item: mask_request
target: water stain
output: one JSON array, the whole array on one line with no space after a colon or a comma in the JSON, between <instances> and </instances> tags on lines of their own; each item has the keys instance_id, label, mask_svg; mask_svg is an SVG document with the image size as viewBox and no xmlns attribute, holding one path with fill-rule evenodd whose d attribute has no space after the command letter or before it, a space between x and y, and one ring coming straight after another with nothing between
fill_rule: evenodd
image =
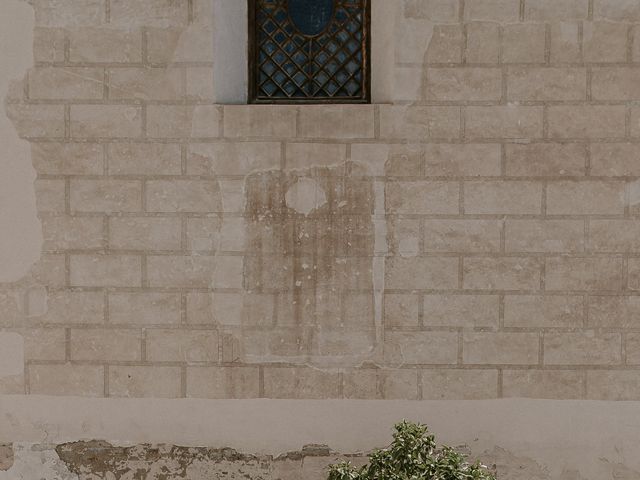
<instances>
[{"instance_id":1,"label":"water stain","mask_svg":"<svg viewBox=\"0 0 640 480\"><path fill-rule=\"evenodd\" d=\"M345 165L311 168L304 170L259 172L248 176L245 183L247 233L248 241L244 267L244 289L246 295L274 297L274 315L269 326L258 322L264 319L263 304L258 304L243 316L242 343L245 361L285 361L297 363L322 363L326 361L359 361L373 350L376 338L375 327L373 283L373 260L375 240L374 213L374 186L371 177L344 175Z\"/></svg>"}]
</instances>

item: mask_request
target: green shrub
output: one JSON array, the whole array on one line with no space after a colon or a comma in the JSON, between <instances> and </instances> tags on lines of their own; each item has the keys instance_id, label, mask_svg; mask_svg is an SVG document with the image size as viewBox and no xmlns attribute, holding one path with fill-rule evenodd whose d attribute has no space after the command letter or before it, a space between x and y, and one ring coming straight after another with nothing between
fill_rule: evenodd
<instances>
[{"instance_id":1,"label":"green shrub","mask_svg":"<svg viewBox=\"0 0 640 480\"><path fill-rule=\"evenodd\" d=\"M437 447L434 435L429 434L428 428L424 425L403 421L395 426L395 431L392 444L387 448L375 451L369 455L369 464L359 468L354 467L348 462L331 465L328 480L495 480L494 475L481 463L469 464L464 455L447 446Z\"/></svg>"}]
</instances>

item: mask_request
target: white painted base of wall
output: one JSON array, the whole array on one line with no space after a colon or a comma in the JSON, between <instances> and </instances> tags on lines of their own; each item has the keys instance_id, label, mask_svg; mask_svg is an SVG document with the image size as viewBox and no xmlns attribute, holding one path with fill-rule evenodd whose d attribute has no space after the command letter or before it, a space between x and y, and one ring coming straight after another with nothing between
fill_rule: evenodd
<instances>
[{"instance_id":1,"label":"white painted base of wall","mask_svg":"<svg viewBox=\"0 0 640 480\"><path fill-rule=\"evenodd\" d=\"M508 478L539 478L583 480L624 479L640 478L640 402L553 401L517 399L482 401L348 401L146 399L100 399L30 396L0 396L0 442L55 444L68 441L100 439L116 444L127 445L146 442L175 444L189 446L231 447L244 452L274 454L300 449L304 444L325 443L338 452L349 453L368 450L389 443L391 426L403 418L428 423L440 442L453 445L467 444L473 453L488 462L518 464L528 476ZM547 472L541 477L533 476L534 471Z\"/></svg>"}]
</instances>

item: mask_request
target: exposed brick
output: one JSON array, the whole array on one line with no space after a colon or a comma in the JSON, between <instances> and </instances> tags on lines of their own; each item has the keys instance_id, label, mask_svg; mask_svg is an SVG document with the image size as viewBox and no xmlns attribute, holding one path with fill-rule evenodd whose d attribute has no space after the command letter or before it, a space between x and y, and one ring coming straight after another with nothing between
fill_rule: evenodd
<instances>
[{"instance_id":1,"label":"exposed brick","mask_svg":"<svg viewBox=\"0 0 640 480\"><path fill-rule=\"evenodd\" d=\"M634 400L640 396L640 371L636 370L621 371L609 370L596 370L587 372L587 399L591 399L615 401Z\"/></svg>"},{"instance_id":2,"label":"exposed brick","mask_svg":"<svg viewBox=\"0 0 640 480\"><path fill-rule=\"evenodd\" d=\"M47 302L48 311L37 319L48 324L98 324L104 322L104 296L103 292L92 292L60 290L56 291L49 291Z\"/></svg>"},{"instance_id":3,"label":"exposed brick","mask_svg":"<svg viewBox=\"0 0 640 480\"><path fill-rule=\"evenodd\" d=\"M466 133L468 137L473 138L538 138L542 137L542 107L530 106L507 105L509 106L490 106L484 107L480 106L468 107L466 111Z\"/></svg>"},{"instance_id":4,"label":"exposed brick","mask_svg":"<svg viewBox=\"0 0 640 480\"><path fill-rule=\"evenodd\" d=\"M550 370L507 370L503 371L502 386L503 397L537 398L544 399L581 399L584 386L584 375L578 371Z\"/></svg>"},{"instance_id":5,"label":"exposed brick","mask_svg":"<svg viewBox=\"0 0 640 480\"><path fill-rule=\"evenodd\" d=\"M43 253L41 256L39 261L34 264L29 273L29 279L35 282L35 284L45 285L49 288L61 288L66 286L65 261L65 254L49 254Z\"/></svg>"},{"instance_id":6,"label":"exposed brick","mask_svg":"<svg viewBox=\"0 0 640 480\"><path fill-rule=\"evenodd\" d=\"M631 107L630 129L630 133L632 137L640 137L640 108L636 107Z\"/></svg>"},{"instance_id":7,"label":"exposed brick","mask_svg":"<svg viewBox=\"0 0 640 480\"><path fill-rule=\"evenodd\" d=\"M176 144L144 143L114 143L109 145L109 174L114 175L181 175L181 151L180 146Z\"/></svg>"},{"instance_id":8,"label":"exposed brick","mask_svg":"<svg viewBox=\"0 0 640 480\"><path fill-rule=\"evenodd\" d=\"M502 93L502 79L501 70L497 68L430 68L427 76L425 93L428 100L449 101L465 101L500 100Z\"/></svg>"},{"instance_id":9,"label":"exposed brick","mask_svg":"<svg viewBox=\"0 0 640 480\"><path fill-rule=\"evenodd\" d=\"M419 370L413 369L387 369L378 371L379 382L383 400L418 400L418 382Z\"/></svg>"},{"instance_id":10,"label":"exposed brick","mask_svg":"<svg viewBox=\"0 0 640 480\"><path fill-rule=\"evenodd\" d=\"M28 367L29 371L29 390L31 394L38 395L78 396L93 397L102 397L104 393L104 375L102 366L96 366L63 364L64 365L31 365Z\"/></svg>"},{"instance_id":11,"label":"exposed brick","mask_svg":"<svg viewBox=\"0 0 640 480\"><path fill-rule=\"evenodd\" d=\"M136 256L96 255L72 255L70 262L70 281L72 286L85 287L137 287L141 286L141 262L140 258Z\"/></svg>"},{"instance_id":12,"label":"exposed brick","mask_svg":"<svg viewBox=\"0 0 640 480\"><path fill-rule=\"evenodd\" d=\"M529 365L538 363L539 339L538 333L515 333L495 332L491 333L465 332L463 336L463 359L465 364L486 364Z\"/></svg>"},{"instance_id":13,"label":"exposed brick","mask_svg":"<svg viewBox=\"0 0 640 480\"><path fill-rule=\"evenodd\" d=\"M476 370L448 369L439 369L435 370L421 370L422 399L426 400L453 400L451 399L466 400L491 399L497 397L497 392L498 374L497 370Z\"/></svg>"},{"instance_id":14,"label":"exposed brick","mask_svg":"<svg viewBox=\"0 0 640 480\"><path fill-rule=\"evenodd\" d=\"M385 333L384 355L387 362L395 365L400 364L457 364L458 338L457 332L442 332L438 331L420 332L406 332L390 331Z\"/></svg>"},{"instance_id":15,"label":"exposed brick","mask_svg":"<svg viewBox=\"0 0 640 480\"><path fill-rule=\"evenodd\" d=\"M345 399L379 399L383 396L378 387L379 370L375 369L351 369L344 372L343 379L343 395ZM414 392L417 394L417 375Z\"/></svg>"},{"instance_id":16,"label":"exposed brick","mask_svg":"<svg viewBox=\"0 0 640 480\"><path fill-rule=\"evenodd\" d=\"M628 25L624 23L598 22L586 22L583 28L583 38L584 58L586 62L626 62Z\"/></svg>"},{"instance_id":17,"label":"exposed brick","mask_svg":"<svg viewBox=\"0 0 640 480\"><path fill-rule=\"evenodd\" d=\"M131 250L179 250L181 246L181 222L179 218L145 217L112 217L109 224L109 246L114 249Z\"/></svg>"},{"instance_id":18,"label":"exposed brick","mask_svg":"<svg viewBox=\"0 0 640 480\"><path fill-rule=\"evenodd\" d=\"M404 289L408 290L421 289L449 289L457 287L457 278L458 260L455 258L392 258L387 260L385 275L386 280L385 284L388 289Z\"/></svg>"},{"instance_id":19,"label":"exposed brick","mask_svg":"<svg viewBox=\"0 0 640 480\"><path fill-rule=\"evenodd\" d=\"M459 107L402 106L391 105L380 105L380 133L381 137L417 139L426 138L457 138L460 134L460 111Z\"/></svg>"},{"instance_id":20,"label":"exposed brick","mask_svg":"<svg viewBox=\"0 0 640 480\"><path fill-rule=\"evenodd\" d=\"M501 222L494 220L426 220L424 226L424 251L457 252L485 252L500 251L500 238Z\"/></svg>"},{"instance_id":21,"label":"exposed brick","mask_svg":"<svg viewBox=\"0 0 640 480\"><path fill-rule=\"evenodd\" d=\"M618 0L614 1L604 0L594 0L594 17L597 19L602 19L615 21L630 22L640 21L640 5L633 0Z\"/></svg>"},{"instance_id":22,"label":"exposed brick","mask_svg":"<svg viewBox=\"0 0 640 480\"><path fill-rule=\"evenodd\" d=\"M259 369L255 367L189 367L187 370L187 397L222 399L238 398L239 399L259 397Z\"/></svg>"},{"instance_id":23,"label":"exposed brick","mask_svg":"<svg viewBox=\"0 0 640 480\"><path fill-rule=\"evenodd\" d=\"M434 326L463 327L494 327L498 326L499 306L498 296L493 295L425 295L423 306L423 325Z\"/></svg>"},{"instance_id":24,"label":"exposed brick","mask_svg":"<svg viewBox=\"0 0 640 480\"><path fill-rule=\"evenodd\" d=\"M629 277L628 283L629 283L628 287L633 290L640 290L640 259L634 258L630 258L628 263Z\"/></svg>"},{"instance_id":25,"label":"exposed brick","mask_svg":"<svg viewBox=\"0 0 640 480\"><path fill-rule=\"evenodd\" d=\"M542 24L523 24L515 23L503 26L502 47L502 60L506 63L543 63L545 58L545 26Z\"/></svg>"},{"instance_id":26,"label":"exposed brick","mask_svg":"<svg viewBox=\"0 0 640 480\"><path fill-rule=\"evenodd\" d=\"M508 219L505 224L505 249L509 252L579 252L584 251L584 222L580 220L514 220Z\"/></svg>"},{"instance_id":27,"label":"exposed brick","mask_svg":"<svg viewBox=\"0 0 640 480\"><path fill-rule=\"evenodd\" d=\"M151 212L165 212L169 213L178 212L196 212L208 213L220 211L220 194L217 182L205 180L156 180L147 182L146 197L147 195L147 210Z\"/></svg>"},{"instance_id":28,"label":"exposed brick","mask_svg":"<svg viewBox=\"0 0 640 480\"><path fill-rule=\"evenodd\" d=\"M620 138L625 136L625 108L621 106L583 106L551 106L548 111L549 127L549 133L552 138Z\"/></svg>"},{"instance_id":29,"label":"exposed brick","mask_svg":"<svg viewBox=\"0 0 640 480\"><path fill-rule=\"evenodd\" d=\"M140 211L142 204L142 187L141 183L137 181L108 179L104 180L83 180L72 180L70 190L70 200L71 210L75 212L133 212Z\"/></svg>"},{"instance_id":30,"label":"exposed brick","mask_svg":"<svg viewBox=\"0 0 640 480\"><path fill-rule=\"evenodd\" d=\"M290 368L268 367L264 369L264 393L267 398L277 398L314 399L335 398L339 398L340 382L340 375L336 372L327 372L309 368Z\"/></svg>"},{"instance_id":31,"label":"exposed brick","mask_svg":"<svg viewBox=\"0 0 640 480\"><path fill-rule=\"evenodd\" d=\"M621 258L579 257L553 257L546 260L546 288L553 291L562 290L587 290L591 291L604 290L620 290L622 286L622 262Z\"/></svg>"},{"instance_id":32,"label":"exposed brick","mask_svg":"<svg viewBox=\"0 0 640 480\"><path fill-rule=\"evenodd\" d=\"M584 175L586 171L587 148L583 145L575 144L536 143L527 145L509 144L505 145L505 153L506 159L505 164L506 176L537 176L544 177L573 176Z\"/></svg>"},{"instance_id":33,"label":"exposed brick","mask_svg":"<svg viewBox=\"0 0 640 480\"><path fill-rule=\"evenodd\" d=\"M110 325L154 325L179 324L181 320L181 299L179 294L169 293L137 292L135 293L110 293L108 297L109 321Z\"/></svg>"},{"instance_id":34,"label":"exposed brick","mask_svg":"<svg viewBox=\"0 0 640 480\"><path fill-rule=\"evenodd\" d=\"M65 354L66 342L65 329L57 328L24 328L16 331L22 336L24 343L24 357L26 361L61 361L65 360Z\"/></svg>"},{"instance_id":35,"label":"exposed brick","mask_svg":"<svg viewBox=\"0 0 640 480\"><path fill-rule=\"evenodd\" d=\"M556 21L579 20L585 20L588 15L588 0L537 0L533 1L529 1L525 3L525 19L537 21Z\"/></svg>"},{"instance_id":36,"label":"exposed brick","mask_svg":"<svg viewBox=\"0 0 640 480\"><path fill-rule=\"evenodd\" d=\"M154 105L147 108L147 131L149 136L153 138L167 137L172 138L214 138L219 136L220 126L220 111L218 106L210 105L181 106L176 105Z\"/></svg>"},{"instance_id":37,"label":"exposed brick","mask_svg":"<svg viewBox=\"0 0 640 480\"><path fill-rule=\"evenodd\" d=\"M406 294L384 294L384 322L386 327L399 326L410 326L417 327L419 320L419 309L420 297L416 295Z\"/></svg>"},{"instance_id":38,"label":"exposed brick","mask_svg":"<svg viewBox=\"0 0 640 480\"><path fill-rule=\"evenodd\" d=\"M130 100L135 101L140 100L145 101L154 100L165 101L180 100L183 96L183 72L176 68L118 68L109 70L109 98L116 100Z\"/></svg>"},{"instance_id":39,"label":"exposed brick","mask_svg":"<svg viewBox=\"0 0 640 480\"><path fill-rule=\"evenodd\" d=\"M563 100L567 101L576 100L586 100L586 91L587 83L586 68L548 68L512 67L508 70L507 91L508 100L531 101L546 101Z\"/></svg>"},{"instance_id":40,"label":"exposed brick","mask_svg":"<svg viewBox=\"0 0 640 480\"><path fill-rule=\"evenodd\" d=\"M81 99L90 100L103 98L104 73L102 69L94 68L45 67L32 69L29 73L29 94L32 99L58 100L63 99Z\"/></svg>"},{"instance_id":41,"label":"exposed brick","mask_svg":"<svg viewBox=\"0 0 640 480\"><path fill-rule=\"evenodd\" d=\"M43 243L42 250L96 249L103 247L104 240L103 221L101 218L85 217L57 216L55 217L47 217L42 219Z\"/></svg>"},{"instance_id":42,"label":"exposed brick","mask_svg":"<svg viewBox=\"0 0 640 480\"><path fill-rule=\"evenodd\" d=\"M516 181L511 182L505 181L479 181L477 182L466 182L464 186L464 208L466 214L540 214L542 202L542 185L534 182Z\"/></svg>"},{"instance_id":43,"label":"exposed brick","mask_svg":"<svg viewBox=\"0 0 640 480\"><path fill-rule=\"evenodd\" d=\"M590 296L588 303L588 323L589 327L598 328L636 328L640 320L640 297L636 296L602 296Z\"/></svg>"},{"instance_id":44,"label":"exposed brick","mask_svg":"<svg viewBox=\"0 0 640 480\"><path fill-rule=\"evenodd\" d=\"M31 155L32 161L37 172L41 174L60 175L101 175L103 171L103 150L100 145L95 144L75 143L61 143L47 142L45 143L32 143L31 148Z\"/></svg>"},{"instance_id":45,"label":"exposed brick","mask_svg":"<svg viewBox=\"0 0 640 480\"><path fill-rule=\"evenodd\" d=\"M72 329L70 347L71 359L75 361L139 361L141 354L141 334L139 329Z\"/></svg>"},{"instance_id":46,"label":"exposed brick","mask_svg":"<svg viewBox=\"0 0 640 480\"><path fill-rule=\"evenodd\" d=\"M181 396L181 369L177 367L149 366L109 366L109 395L115 397L142 397L165 398L177 398Z\"/></svg>"},{"instance_id":47,"label":"exposed brick","mask_svg":"<svg viewBox=\"0 0 640 480\"><path fill-rule=\"evenodd\" d=\"M434 22L454 22L458 20L458 10L459 6L457 0L405 0L404 5L404 15L408 18L418 18L427 19Z\"/></svg>"},{"instance_id":48,"label":"exposed brick","mask_svg":"<svg viewBox=\"0 0 640 480\"><path fill-rule=\"evenodd\" d=\"M280 167L281 157L281 147L279 143L273 142L247 142L240 143L191 144L188 151L187 170L190 175L246 175L254 171L261 171L273 169Z\"/></svg>"},{"instance_id":49,"label":"exposed brick","mask_svg":"<svg viewBox=\"0 0 640 480\"><path fill-rule=\"evenodd\" d=\"M6 104L6 111L7 115L12 122L18 134L21 138L38 137L48 137L59 138L64 136L65 132L64 106L60 105L18 104Z\"/></svg>"},{"instance_id":50,"label":"exposed brick","mask_svg":"<svg viewBox=\"0 0 640 480\"><path fill-rule=\"evenodd\" d=\"M640 365L640 334L636 333L627 333L625 341L626 364L631 365Z\"/></svg>"},{"instance_id":51,"label":"exposed brick","mask_svg":"<svg viewBox=\"0 0 640 480\"><path fill-rule=\"evenodd\" d=\"M142 136L142 113L140 107L121 105L73 105L71 108L71 133L72 137L99 138L103 137L124 138L136 138Z\"/></svg>"},{"instance_id":52,"label":"exposed brick","mask_svg":"<svg viewBox=\"0 0 640 480\"><path fill-rule=\"evenodd\" d=\"M591 154L591 174L595 176L636 176L640 175L640 145L627 143L595 143L590 146Z\"/></svg>"},{"instance_id":53,"label":"exposed brick","mask_svg":"<svg viewBox=\"0 0 640 480\"><path fill-rule=\"evenodd\" d=\"M296 116L297 108L285 106L281 107L233 105L224 107L224 116L225 136L230 137L291 137L295 136L296 128Z\"/></svg>"},{"instance_id":54,"label":"exposed brick","mask_svg":"<svg viewBox=\"0 0 640 480\"><path fill-rule=\"evenodd\" d=\"M188 4L187 0L154 0L143 2L131 2L127 0L111 0L111 23L118 25L128 25L161 26L186 25L188 20Z\"/></svg>"},{"instance_id":55,"label":"exposed brick","mask_svg":"<svg viewBox=\"0 0 640 480\"><path fill-rule=\"evenodd\" d=\"M547 213L554 215L571 215L610 214L615 215L624 213L625 201L624 193L625 189L624 183L620 182L590 181L559 181L549 183L547 190Z\"/></svg>"},{"instance_id":56,"label":"exposed brick","mask_svg":"<svg viewBox=\"0 0 640 480\"><path fill-rule=\"evenodd\" d=\"M631 45L632 61L636 62L640 61L640 25L636 25L631 28L632 43Z\"/></svg>"},{"instance_id":57,"label":"exposed brick","mask_svg":"<svg viewBox=\"0 0 640 480\"><path fill-rule=\"evenodd\" d=\"M575 22L555 22L550 24L551 35L550 38L550 59L551 63L580 63L582 60L582 54L581 41L579 31L579 23Z\"/></svg>"},{"instance_id":58,"label":"exposed brick","mask_svg":"<svg viewBox=\"0 0 640 480\"><path fill-rule=\"evenodd\" d=\"M346 162L346 145L334 144L312 143L288 143L285 148L286 168L291 169L319 168L325 166L338 165ZM279 148L271 149L274 153L272 163L273 167L278 166L278 162L280 161Z\"/></svg>"},{"instance_id":59,"label":"exposed brick","mask_svg":"<svg viewBox=\"0 0 640 480\"><path fill-rule=\"evenodd\" d=\"M179 287L206 288L212 286L216 288L242 288L243 257L205 256L149 256L148 261L148 275L151 286L165 287Z\"/></svg>"},{"instance_id":60,"label":"exposed brick","mask_svg":"<svg viewBox=\"0 0 640 480\"><path fill-rule=\"evenodd\" d=\"M36 194L36 204L38 212L60 213L65 211L65 180L42 179L34 181L34 185Z\"/></svg>"},{"instance_id":61,"label":"exposed brick","mask_svg":"<svg viewBox=\"0 0 640 480\"><path fill-rule=\"evenodd\" d=\"M471 0L465 4L464 16L466 21L477 21L508 22L515 22L519 20L520 12L520 0Z\"/></svg>"},{"instance_id":62,"label":"exposed brick","mask_svg":"<svg viewBox=\"0 0 640 480\"><path fill-rule=\"evenodd\" d=\"M220 247L220 237L221 223L218 217L204 217L202 218L189 218L187 221L187 229L186 233L187 239L187 249L193 251L217 251Z\"/></svg>"},{"instance_id":63,"label":"exposed brick","mask_svg":"<svg viewBox=\"0 0 640 480\"><path fill-rule=\"evenodd\" d=\"M590 221L589 230L589 248L594 251L601 252L640 252L640 222L632 220L601 220L595 219Z\"/></svg>"},{"instance_id":64,"label":"exposed brick","mask_svg":"<svg viewBox=\"0 0 640 480\"><path fill-rule=\"evenodd\" d=\"M389 213L412 214L457 214L459 210L458 204L459 188L458 184L454 182L432 182L420 181L410 182L395 181L386 183L386 200L387 210Z\"/></svg>"},{"instance_id":65,"label":"exposed brick","mask_svg":"<svg viewBox=\"0 0 640 480\"><path fill-rule=\"evenodd\" d=\"M463 41L463 33L461 25L434 25L433 32L426 53L426 59L427 63L461 63L462 59ZM401 49L397 54L396 61L403 61L404 55L422 55L422 49ZM422 62L425 58L417 58L418 62ZM408 57L407 61L413 60Z\"/></svg>"},{"instance_id":66,"label":"exposed brick","mask_svg":"<svg viewBox=\"0 0 640 480\"><path fill-rule=\"evenodd\" d=\"M61 28L35 27L34 32L33 49L34 61L39 62L64 62L65 37L65 30Z\"/></svg>"},{"instance_id":67,"label":"exposed brick","mask_svg":"<svg viewBox=\"0 0 640 480\"><path fill-rule=\"evenodd\" d=\"M463 278L463 288L474 290L538 290L540 286L540 276L541 264L537 259L527 258L480 258L472 257L464 259Z\"/></svg>"},{"instance_id":68,"label":"exposed brick","mask_svg":"<svg viewBox=\"0 0 640 480\"><path fill-rule=\"evenodd\" d=\"M617 333L601 333L590 331L575 333L558 333L548 332L544 334L544 363L548 365L613 365L621 363L621 335Z\"/></svg>"},{"instance_id":69,"label":"exposed brick","mask_svg":"<svg viewBox=\"0 0 640 480\"><path fill-rule=\"evenodd\" d=\"M500 175L501 154L499 145L487 144L463 144L457 145L438 144L425 146L425 176L434 176L456 177L463 176L496 176Z\"/></svg>"},{"instance_id":70,"label":"exposed brick","mask_svg":"<svg viewBox=\"0 0 640 480\"><path fill-rule=\"evenodd\" d=\"M594 100L640 100L640 68L625 68L597 68L593 70L592 77L592 96Z\"/></svg>"},{"instance_id":71,"label":"exposed brick","mask_svg":"<svg viewBox=\"0 0 640 480\"><path fill-rule=\"evenodd\" d=\"M218 335L216 331L204 330L149 329L147 332L146 345L147 359L152 362L162 362L166 361L195 363L196 362L218 362Z\"/></svg>"},{"instance_id":72,"label":"exposed brick","mask_svg":"<svg viewBox=\"0 0 640 480\"><path fill-rule=\"evenodd\" d=\"M336 138L374 138L374 111L372 106L341 106L337 105L327 106L312 105L300 110L299 123L298 128L300 137L323 138L327 137Z\"/></svg>"},{"instance_id":73,"label":"exposed brick","mask_svg":"<svg viewBox=\"0 0 640 480\"><path fill-rule=\"evenodd\" d=\"M499 63L501 47L500 38L500 26L492 22L481 23L476 22L467 24L467 45L465 55L467 63L490 63L492 64ZM473 10L473 5L480 5L481 2L472 2L470 5ZM505 1L511 1L513 4L513 0L502 0ZM486 6L490 2L484 2ZM465 14L467 14L467 8L465 8Z\"/></svg>"},{"instance_id":74,"label":"exposed brick","mask_svg":"<svg viewBox=\"0 0 640 480\"><path fill-rule=\"evenodd\" d=\"M68 30L69 46L69 58L71 62L110 63L137 63L142 62L142 32L138 29L92 28L77 28Z\"/></svg>"},{"instance_id":75,"label":"exposed brick","mask_svg":"<svg viewBox=\"0 0 640 480\"><path fill-rule=\"evenodd\" d=\"M583 325L584 317L584 304L582 296L540 295L507 295L504 299L504 327L510 327L569 328L578 328Z\"/></svg>"},{"instance_id":76,"label":"exposed brick","mask_svg":"<svg viewBox=\"0 0 640 480\"><path fill-rule=\"evenodd\" d=\"M78 3L77 0L34 0L33 4L35 15L36 25L69 27L89 25L100 25L106 22L104 0L88 0Z\"/></svg>"}]
</instances>

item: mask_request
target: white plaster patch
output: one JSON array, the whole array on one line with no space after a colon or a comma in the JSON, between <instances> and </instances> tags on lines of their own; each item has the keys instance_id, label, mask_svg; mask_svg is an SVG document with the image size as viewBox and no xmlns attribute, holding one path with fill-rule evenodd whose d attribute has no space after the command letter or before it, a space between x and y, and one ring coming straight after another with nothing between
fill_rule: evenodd
<instances>
[{"instance_id":1,"label":"white plaster patch","mask_svg":"<svg viewBox=\"0 0 640 480\"><path fill-rule=\"evenodd\" d=\"M300 178L295 184L290 187L285 196L287 206L299 213L306 215L321 207L327 203L327 198L324 191L315 180L307 178Z\"/></svg>"},{"instance_id":2,"label":"white plaster patch","mask_svg":"<svg viewBox=\"0 0 640 480\"><path fill-rule=\"evenodd\" d=\"M35 480L39 479L48 480L78 480L78 476L67 469L66 465L62 462L53 448L48 448L35 445L21 444L14 444L14 462L11 468L7 471L0 471L0 480Z\"/></svg>"},{"instance_id":3,"label":"white plaster patch","mask_svg":"<svg viewBox=\"0 0 640 480\"><path fill-rule=\"evenodd\" d=\"M0 144L2 148L0 155L0 241L0 282L13 282L22 278L40 257L42 242L41 224L37 217L34 183L36 174L31 162L30 146L28 142L20 140L12 123L3 113L0 117ZM32 45L35 20L33 8L28 4L20 0L4 0L0 5L0 45L4 46L0 51L0 99L5 99L9 91L11 83L15 78L22 78L33 63Z\"/></svg>"},{"instance_id":4,"label":"white plaster patch","mask_svg":"<svg viewBox=\"0 0 640 480\"><path fill-rule=\"evenodd\" d=\"M5 377L19 375L24 372L24 340L22 336L16 333L6 332L0 332L0 377Z\"/></svg>"}]
</instances>

